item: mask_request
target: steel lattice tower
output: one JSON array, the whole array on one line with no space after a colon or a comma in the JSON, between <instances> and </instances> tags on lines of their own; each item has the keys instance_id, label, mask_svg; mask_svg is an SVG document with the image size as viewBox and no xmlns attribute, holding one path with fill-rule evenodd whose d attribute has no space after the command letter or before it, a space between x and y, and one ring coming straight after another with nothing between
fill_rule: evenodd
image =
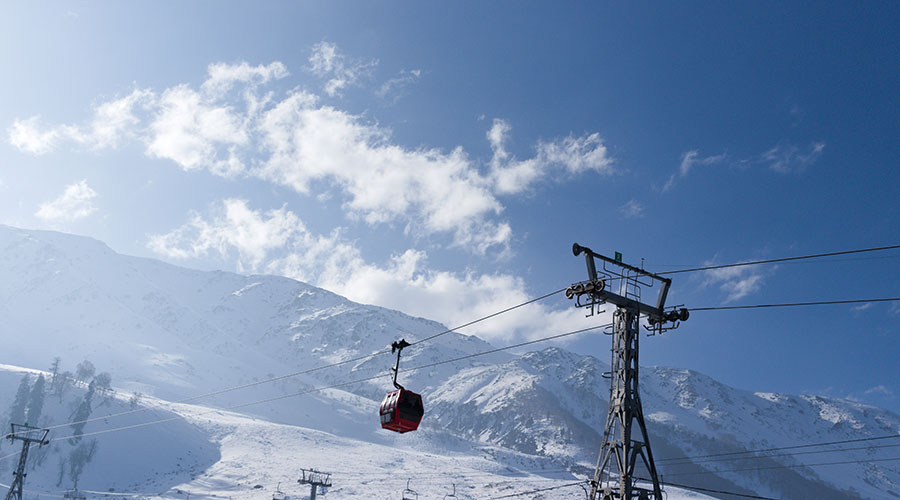
<instances>
[{"instance_id":1,"label":"steel lattice tower","mask_svg":"<svg viewBox=\"0 0 900 500\"><path fill-rule=\"evenodd\" d=\"M664 500L653 458L641 404L639 389L639 321L642 314L647 316L650 332L658 333L675 328L689 316L686 309L665 311L665 302L671 280L623 263L619 253L614 260L598 254L575 243L572 252L577 256L584 252L589 280L574 284L566 290L566 297L575 299L578 307L590 307L590 316L595 313L597 306L607 303L615 304L617 308L613 315L611 361L608 376L610 380L609 407L600 451L589 498L605 500ZM641 301L641 290L655 286L659 289L655 305L646 304ZM646 470L650 478L642 478L650 487L638 486L635 471L640 456L640 463ZM599 274L594 259L599 259L602 264ZM640 434L635 435L634 422Z\"/></svg>"},{"instance_id":2,"label":"steel lattice tower","mask_svg":"<svg viewBox=\"0 0 900 500\"><path fill-rule=\"evenodd\" d=\"M13 474L14 478L6 495L5 500L23 500L23 489L24 479L27 474L25 471L29 449L33 444L37 444L42 447L50 442L46 438L49 430L29 426L26 422L26 424L11 424L11 433L6 436L11 441L20 440L23 442L18 464L16 470Z\"/></svg>"},{"instance_id":3,"label":"steel lattice tower","mask_svg":"<svg viewBox=\"0 0 900 500\"><path fill-rule=\"evenodd\" d=\"M652 498L662 500L662 495L645 424L639 392L639 368L638 349L639 337L638 312L620 306L614 313L613 323L612 354L609 407L602 445L592 484L591 500L596 499L598 492L603 500L616 498L627 499L638 498L642 500ZM652 484L652 490L636 487L634 471L638 456L649 473ZM633 436L633 425L636 421L641 435ZM613 469L618 473L615 479L612 474ZM614 480L618 482L618 492L615 485Z\"/></svg>"},{"instance_id":4,"label":"steel lattice tower","mask_svg":"<svg viewBox=\"0 0 900 500\"><path fill-rule=\"evenodd\" d=\"M316 500L317 492L318 487L332 487L331 473L326 473L318 471L314 469L301 469L302 477L298 479L298 483L303 484L309 484L311 488L310 500Z\"/></svg>"}]
</instances>

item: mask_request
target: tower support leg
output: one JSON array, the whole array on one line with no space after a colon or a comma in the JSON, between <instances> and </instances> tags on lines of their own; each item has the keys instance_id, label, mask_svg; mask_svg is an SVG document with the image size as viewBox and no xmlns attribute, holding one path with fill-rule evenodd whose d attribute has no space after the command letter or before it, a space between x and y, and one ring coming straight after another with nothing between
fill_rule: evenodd
<instances>
[{"instance_id":1,"label":"tower support leg","mask_svg":"<svg viewBox=\"0 0 900 500\"><path fill-rule=\"evenodd\" d=\"M645 423L639 394L638 379L639 372L638 355L639 331L639 311L619 306L614 314L612 342L609 408L600 452L592 484L590 499L614 500L663 500ZM652 484L651 489L636 485L635 467L639 459L646 471ZM637 422L638 440L633 435L633 424Z\"/></svg>"}]
</instances>

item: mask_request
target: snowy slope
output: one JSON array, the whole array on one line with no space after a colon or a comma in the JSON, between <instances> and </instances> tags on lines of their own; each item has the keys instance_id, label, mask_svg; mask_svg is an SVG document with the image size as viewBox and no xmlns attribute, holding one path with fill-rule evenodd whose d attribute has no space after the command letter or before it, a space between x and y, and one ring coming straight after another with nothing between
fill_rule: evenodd
<instances>
[{"instance_id":1,"label":"snowy slope","mask_svg":"<svg viewBox=\"0 0 900 500\"><path fill-rule=\"evenodd\" d=\"M116 432L102 432L109 429L103 418L86 425L82 439L73 444L71 427L54 425L70 420L69 411L88 392L81 386L70 389L60 401L48 396L39 424L51 427L51 445L31 449L26 488L29 495L58 496L75 486L68 462L77 446L94 442L97 452L77 480L78 491L90 498L270 498L278 490L295 498L306 498L309 490L297 483L298 467L312 467L332 472L333 484L326 497L392 499L408 484L426 499L450 494L455 484L458 498L482 498L570 484L578 479L547 459L490 447L476 447L459 440L438 445L427 435L389 436L383 445L310 428L283 424L195 405L173 404L145 396L136 409L114 396L97 403L94 416L133 411L129 416L116 417L120 425L134 428ZM34 378L41 372L4 365L0 367L0 404L8 404L14 393L3 388L15 387L25 373ZM0 464L4 473L11 471L20 447L5 447ZM570 498L579 487L547 491L540 499ZM681 499L710 497L669 489L669 498Z\"/></svg>"},{"instance_id":2,"label":"snowy slope","mask_svg":"<svg viewBox=\"0 0 900 500\"><path fill-rule=\"evenodd\" d=\"M654 367L642 371L642 401L660 473L672 482L749 493L754 492L786 498L880 498L900 490L900 462L873 462L869 459L900 456L900 439L859 443L849 452L774 457L763 460L711 460L683 463L678 457L737 452L747 450L883 436L898 434L900 417L884 410L849 401L811 396L793 396L757 393L731 388L693 371ZM462 373L434 393L431 401L440 424L474 440L498 444L529 453L552 455L577 471L577 463L589 463L600 443L608 402L596 389L605 385L600 374L609 367L594 358L581 356L553 347L496 366L473 368ZM821 468L764 469L801 464L857 460L861 462ZM712 471L742 469L739 473L708 474ZM893 446L886 449L871 446Z\"/></svg>"},{"instance_id":3,"label":"snowy slope","mask_svg":"<svg viewBox=\"0 0 900 500\"><path fill-rule=\"evenodd\" d=\"M96 240L49 232L21 230L0 225L0 311L6 320L0 324L0 335L9 340L15 361L24 366L45 366L56 354L73 364L88 358L115 375L120 385L171 398L229 385L343 360L385 349L394 340L404 337L411 341L446 329L438 323L373 306L360 305L329 292L293 280L270 276L246 276L221 272L199 272L150 260L118 255ZM445 354L452 357L490 348L476 337L445 335L431 344L440 346L440 352L408 352L409 362L424 361ZM355 366L359 373L371 375L391 364L389 358ZM450 365L419 375L427 385L432 379L439 380L456 369ZM345 377L346 369L318 374L321 379ZM501 353L478 361L487 362L509 358ZM39 337L18 332L40 332Z\"/></svg>"},{"instance_id":4,"label":"snowy slope","mask_svg":"<svg viewBox=\"0 0 900 500\"><path fill-rule=\"evenodd\" d=\"M335 471L334 497L394 498L410 475L423 478L412 488L443 496L454 473L461 493L483 498L546 483L561 484L591 472L607 410L607 384L600 374L608 368L596 359L553 347L518 357L501 352L401 374L403 382L425 395L427 414L419 432L400 436L379 429L374 409L389 386L389 353L264 384L266 379L379 352L401 336L412 341L446 330L441 324L378 307L357 304L324 290L286 278L188 270L152 260L119 255L93 239L0 226L0 332L8 348L0 353L0 363L46 369L55 355L67 371L86 358L111 375L119 394L94 411L112 413L127 406L132 391L144 392L140 405L153 407L153 415L182 415L181 426L159 424L174 433L165 439L149 427L101 435L96 457L85 470L78 486L97 491L113 488L175 498L174 490L209 495L271 498L273 483L293 484L301 466ZM660 471L673 482L785 498L883 498L900 491L900 462L872 462L868 459L899 456L900 450L867 448L829 455L783 456L748 462L699 461L681 465L665 459L900 433L900 418L888 412L849 401L807 396L760 394L734 389L692 371L658 367L642 370L642 398ZM480 339L452 333L404 351L404 367L409 368L490 350L491 346ZM176 455L146 454L146 461L121 461L136 438L140 447L148 440ZM60 466L48 458L35 471L35 484L56 488ZM0 374L0 411L9 407L21 377ZM89 423L88 431L144 422L148 412ZM839 461L863 462L823 467L757 470L708 474L712 471ZM168 402L241 383L253 386L181 404ZM59 404L53 422L71 422L74 400ZM374 376L379 378L324 391L294 394ZM267 403L242 406L239 414L211 410L263 400ZM348 472L341 486L337 486L338 471ZM558 499L573 493L560 490Z\"/></svg>"}]
</instances>

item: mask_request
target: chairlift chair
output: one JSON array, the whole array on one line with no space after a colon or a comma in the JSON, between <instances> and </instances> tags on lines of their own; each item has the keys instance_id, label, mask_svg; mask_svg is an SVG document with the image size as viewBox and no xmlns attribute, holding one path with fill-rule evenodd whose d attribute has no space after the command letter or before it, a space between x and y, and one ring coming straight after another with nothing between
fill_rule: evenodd
<instances>
[{"instance_id":1,"label":"chairlift chair","mask_svg":"<svg viewBox=\"0 0 900 500\"><path fill-rule=\"evenodd\" d=\"M417 492L409 488L410 478L407 481L406 487L403 491L401 496L401 500L418 500L418 496Z\"/></svg>"},{"instance_id":2,"label":"chairlift chair","mask_svg":"<svg viewBox=\"0 0 900 500\"><path fill-rule=\"evenodd\" d=\"M451 494L448 494L444 495L443 499L445 500L452 499L456 500L458 498L455 494L455 483L452 483L452 487L453 489Z\"/></svg>"},{"instance_id":3,"label":"chairlift chair","mask_svg":"<svg viewBox=\"0 0 900 500\"><path fill-rule=\"evenodd\" d=\"M272 500L290 500L290 497L280 490L280 482L276 485L276 489L274 493L273 492Z\"/></svg>"}]
</instances>

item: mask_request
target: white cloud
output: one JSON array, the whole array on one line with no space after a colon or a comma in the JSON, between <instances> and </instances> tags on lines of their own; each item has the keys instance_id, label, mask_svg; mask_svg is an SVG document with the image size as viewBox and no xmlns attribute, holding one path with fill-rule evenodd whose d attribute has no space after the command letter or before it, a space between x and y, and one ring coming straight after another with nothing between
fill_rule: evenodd
<instances>
[{"instance_id":1,"label":"white cloud","mask_svg":"<svg viewBox=\"0 0 900 500\"><path fill-rule=\"evenodd\" d=\"M577 137L569 136L559 141L538 143L538 156L544 163L562 167L570 173L575 174L591 171L599 173L612 173L612 160L608 155L607 150L598 132Z\"/></svg>"},{"instance_id":2,"label":"white cloud","mask_svg":"<svg viewBox=\"0 0 900 500\"><path fill-rule=\"evenodd\" d=\"M493 152L490 174L494 185L494 190L499 194L514 194L527 190L538 180L546 176L554 169L561 170L572 175L582 173L589 170L601 174L613 174L613 161L599 135L595 133L579 137L569 136L561 140L550 142L538 142L536 156L530 159L517 160L505 148L512 127L505 121L500 119L494 119L491 129L486 133Z\"/></svg>"},{"instance_id":3,"label":"white cloud","mask_svg":"<svg viewBox=\"0 0 900 500\"><path fill-rule=\"evenodd\" d=\"M220 96L232 89L235 83L248 84L252 87L266 83L272 80L284 78L289 74L285 65L277 61L267 65L250 66L246 61L235 65L220 63L215 63L208 66L208 79L202 84L202 90L210 96Z\"/></svg>"},{"instance_id":4,"label":"white cloud","mask_svg":"<svg viewBox=\"0 0 900 500\"><path fill-rule=\"evenodd\" d=\"M867 303L861 304L862 305L852 307L851 310L856 311L863 311L868 309L872 307L874 303L868 302Z\"/></svg>"},{"instance_id":5,"label":"white cloud","mask_svg":"<svg viewBox=\"0 0 900 500\"><path fill-rule=\"evenodd\" d=\"M825 148L825 142L812 142L805 151L798 146L786 143L780 144L757 156L748 159L732 160L733 163L745 164L750 163L765 163L774 171L781 173L801 172L818 160ZM661 190L665 192L673 188L679 179L686 177L696 166L707 166L721 163L729 159L728 155L724 153L715 156L701 157L698 150L690 150L683 154L677 171L671 174Z\"/></svg>"},{"instance_id":6,"label":"white cloud","mask_svg":"<svg viewBox=\"0 0 900 500\"><path fill-rule=\"evenodd\" d=\"M524 192L545 178L559 179L587 173L612 174L614 165L598 133L537 142L534 157L520 161L505 150L510 127L504 120L495 120L487 136L494 152L488 168L470 158L463 149L409 148L394 143L389 130L358 115L320 104L318 96L297 89L280 98L264 86L289 74L281 62L255 66L246 63L209 65L207 80L196 89L183 83L158 92L136 89L130 95L96 105L92 118L83 126L66 125L41 127L38 117L15 121L9 133L10 142L23 151L41 155L65 141L93 150L113 147L130 140L143 145L147 156L171 160L185 170L206 170L225 177L255 177L293 189L300 194L327 198L341 196L346 216L372 225L397 224L411 236L448 235L455 246L480 254L490 251L508 252L513 230L502 217L504 207L498 196ZM331 44L322 42L313 49L312 69L324 75L354 73L356 67Z\"/></svg>"},{"instance_id":7,"label":"white cloud","mask_svg":"<svg viewBox=\"0 0 900 500\"><path fill-rule=\"evenodd\" d=\"M638 218L642 218L644 215L645 207L641 203L636 200L631 200L620 206L618 210L622 216L627 219Z\"/></svg>"},{"instance_id":8,"label":"white cloud","mask_svg":"<svg viewBox=\"0 0 900 500\"><path fill-rule=\"evenodd\" d=\"M412 70L402 70L397 77L392 78L383 83L375 93L380 97L385 99L390 98L394 103L400 98L402 93L405 88L415 84L421 77L422 71L417 68Z\"/></svg>"},{"instance_id":9,"label":"white cloud","mask_svg":"<svg viewBox=\"0 0 900 500\"><path fill-rule=\"evenodd\" d=\"M738 300L758 291L761 287L764 281L765 275L754 267L750 266L744 266L740 267L733 267L711 270L704 272L703 286L716 286L726 294L725 303L732 302ZM713 265L708 262L704 265Z\"/></svg>"},{"instance_id":10,"label":"white cloud","mask_svg":"<svg viewBox=\"0 0 900 500\"><path fill-rule=\"evenodd\" d=\"M402 218L425 234L447 232L452 233L456 244L483 252L491 246L506 245L511 233L507 223L490 221L489 217L502 212L502 206L490 191L490 186L459 148L447 153L437 150L410 150L390 143L388 131L374 125L366 124L358 117L330 107L314 107L312 99L303 94L297 94L277 105L262 116L260 128L269 157L255 173L261 177L291 187L301 193L309 193L311 180L329 179L350 197L344 205L347 212L373 225Z\"/></svg>"},{"instance_id":11,"label":"white cloud","mask_svg":"<svg viewBox=\"0 0 900 500\"><path fill-rule=\"evenodd\" d=\"M205 168L216 174L228 177L244 172L245 166L240 154L242 148L248 145L255 119L269 101L270 95L258 96L257 86L288 76L287 68L280 62L255 66L243 62L233 65L218 63L208 65L208 79L202 84L200 93L185 85L181 85L167 89L156 102L156 112L151 121L147 141L147 155L171 159L187 170ZM237 84L242 84L244 91L239 99L229 99L228 93Z\"/></svg>"},{"instance_id":12,"label":"white cloud","mask_svg":"<svg viewBox=\"0 0 900 500\"><path fill-rule=\"evenodd\" d=\"M36 155L42 155L52 151L60 139L62 132L60 128L52 128L48 130L41 130L39 116L36 116L23 120L16 119L8 130L8 135L9 143L21 151Z\"/></svg>"},{"instance_id":13,"label":"white cloud","mask_svg":"<svg viewBox=\"0 0 900 500\"><path fill-rule=\"evenodd\" d=\"M894 394L890 389L883 385L879 385L870 388L863 392L866 395L879 395L887 397L893 400Z\"/></svg>"},{"instance_id":14,"label":"white cloud","mask_svg":"<svg viewBox=\"0 0 900 500\"><path fill-rule=\"evenodd\" d=\"M524 281L521 277L508 274L479 274L467 272L461 274L428 269L426 252L411 249L391 257L390 261L383 267L364 262L356 248L329 240L325 245L315 245L311 251L295 254L272 263L268 270L308 281L362 303L374 304L437 320L449 326L455 326L529 300ZM553 310L541 304L532 304L517 310L515 314L501 316L468 329L462 333L476 333L483 338L509 340L516 337L532 338L584 327L584 312L570 307L560 310Z\"/></svg>"},{"instance_id":15,"label":"white cloud","mask_svg":"<svg viewBox=\"0 0 900 500\"><path fill-rule=\"evenodd\" d=\"M321 41L313 46L311 54L309 58L310 70L319 77L327 78L323 88L326 94L333 97L340 94L342 90L354 85L361 79L370 76L372 71L378 64L378 60L363 61L350 58L342 53L335 43Z\"/></svg>"},{"instance_id":16,"label":"white cloud","mask_svg":"<svg viewBox=\"0 0 900 500\"><path fill-rule=\"evenodd\" d=\"M100 104L94 109L94 116L87 130L82 131L70 126L71 131L78 131L71 135L73 139L93 149L100 149L116 147L123 141L135 137L136 133L135 127L140 123L140 118L136 116L134 111L137 106L147 106L152 103L154 96L150 90L135 89L132 93L127 96Z\"/></svg>"},{"instance_id":17,"label":"white cloud","mask_svg":"<svg viewBox=\"0 0 900 500\"><path fill-rule=\"evenodd\" d=\"M502 194L518 193L524 190L541 176L540 165L535 161L510 161L510 156L505 147L511 127L506 121L494 118L492 126L486 135L490 143L493 154L491 161L491 175L496 191Z\"/></svg>"},{"instance_id":18,"label":"white cloud","mask_svg":"<svg viewBox=\"0 0 900 500\"><path fill-rule=\"evenodd\" d=\"M426 252L410 249L394 255L382 266L365 261L357 247L343 238L339 228L328 235L316 235L308 231L298 216L284 208L266 212L251 209L245 200L228 199L208 218L194 213L187 223L166 234L150 236L148 247L161 255L180 259L217 254L224 257L236 256L238 271L262 271L287 276L331 290L355 301L401 310L409 314L430 318L454 326L528 300L524 281L519 275L499 274L457 273L428 269ZM570 307L558 311L536 303L466 330L489 339L532 338L584 327L583 312Z\"/></svg>"},{"instance_id":19,"label":"white cloud","mask_svg":"<svg viewBox=\"0 0 900 500\"><path fill-rule=\"evenodd\" d=\"M49 153L64 141L70 141L93 150L117 147L123 141L134 138L136 134L135 128L141 120L135 115L134 110L138 105L147 106L153 101L153 94L148 90L136 89L127 96L102 103L95 107L92 118L85 126L61 125L50 127L41 127L39 117L35 116L25 120L15 120L9 131L9 140L12 145L21 151L37 155Z\"/></svg>"},{"instance_id":20,"label":"white cloud","mask_svg":"<svg viewBox=\"0 0 900 500\"><path fill-rule=\"evenodd\" d=\"M237 252L239 270L257 270L272 250L282 248L298 234L306 232L299 218L284 207L264 213L250 209L245 200L227 199L222 202L222 211L209 222L198 214L193 214L189 222L167 234L150 236L148 246L152 251L168 257L181 259L204 256L213 251L227 257L231 251Z\"/></svg>"},{"instance_id":21,"label":"white cloud","mask_svg":"<svg viewBox=\"0 0 900 500\"><path fill-rule=\"evenodd\" d=\"M211 172L225 176L236 175L244 170L244 166L237 156L235 146L246 144L249 139L245 121L228 106L210 104L201 94L184 85L165 90L157 104L157 111L149 128L147 154L154 157L171 159L186 170L208 168Z\"/></svg>"},{"instance_id":22,"label":"white cloud","mask_svg":"<svg viewBox=\"0 0 900 500\"><path fill-rule=\"evenodd\" d=\"M672 188L675 184L677 179L686 177L696 164L704 166L713 165L723 161L727 158L725 153L718 155L706 157L700 157L698 150L692 150L684 153L677 171L671 175L661 190L665 192Z\"/></svg>"},{"instance_id":23,"label":"white cloud","mask_svg":"<svg viewBox=\"0 0 900 500\"><path fill-rule=\"evenodd\" d=\"M88 186L86 180L82 180L66 187L63 193L57 199L41 204L35 215L47 222L67 222L81 219L88 216L96 210L93 201L98 195L93 189Z\"/></svg>"},{"instance_id":24,"label":"white cloud","mask_svg":"<svg viewBox=\"0 0 900 500\"><path fill-rule=\"evenodd\" d=\"M818 160L825 148L825 142L812 142L805 150L794 144L780 144L767 151L761 155L761 160L769 165L772 170L781 173L801 172Z\"/></svg>"}]
</instances>

